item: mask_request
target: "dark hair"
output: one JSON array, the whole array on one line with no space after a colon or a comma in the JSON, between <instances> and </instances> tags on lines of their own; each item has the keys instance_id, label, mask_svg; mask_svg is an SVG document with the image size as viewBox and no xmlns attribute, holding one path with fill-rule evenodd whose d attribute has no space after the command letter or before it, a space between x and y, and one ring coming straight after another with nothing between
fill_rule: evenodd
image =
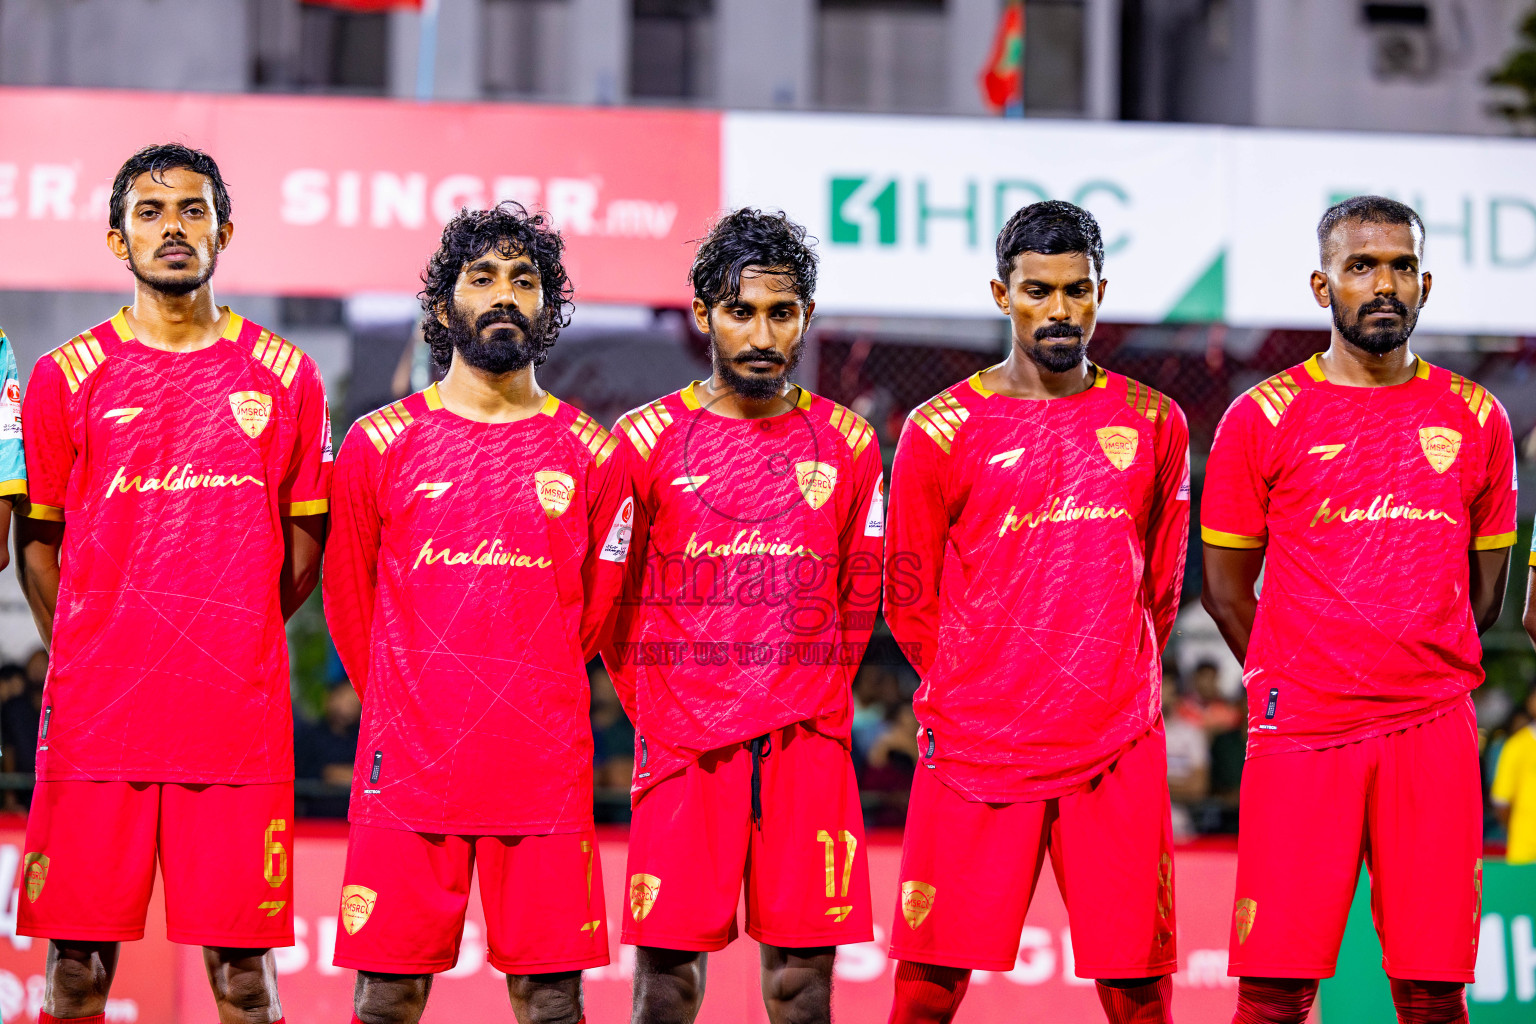
<instances>
[{"instance_id":1,"label":"dark hair","mask_svg":"<svg viewBox=\"0 0 1536 1024\"><path fill-rule=\"evenodd\" d=\"M1095 274L1102 273L1104 249L1099 225L1089 212L1073 204L1058 200L1049 200L1034 203L1015 212L999 233L996 243L997 278L1007 284L1016 257L1024 251L1045 255L1082 254L1090 260Z\"/></svg>"},{"instance_id":2,"label":"dark hair","mask_svg":"<svg viewBox=\"0 0 1536 1024\"><path fill-rule=\"evenodd\" d=\"M452 356L452 332L438 321L436 313L449 308L457 279L466 264L494 250L501 257L510 258L517 252L527 253L539 271L545 310L553 314L543 349L534 359L535 366L544 363L544 352L557 341L559 329L570 324L573 290L562 261L564 241L546 213L531 213L519 203L508 200L488 210L461 210L443 229L440 247L431 257L422 276L425 288L418 294L425 314L422 322L424 336L439 367L448 365Z\"/></svg>"},{"instance_id":3,"label":"dark hair","mask_svg":"<svg viewBox=\"0 0 1536 1024\"><path fill-rule=\"evenodd\" d=\"M1317 227L1320 260L1325 266L1331 256L1331 236L1340 223L1351 220L1368 223L1408 225L1417 232L1417 248L1422 256L1425 233L1424 223L1415 210L1403 203L1378 195L1362 195L1349 198L1335 204L1326 210Z\"/></svg>"},{"instance_id":4,"label":"dark hair","mask_svg":"<svg viewBox=\"0 0 1536 1024\"><path fill-rule=\"evenodd\" d=\"M147 173L153 181L164 184L164 173L176 169L186 169L209 178L213 189L215 213L219 224L229 223L232 209L231 200L217 164L208 154L179 143L165 143L143 147L122 165L114 178L109 204L109 228L123 230L127 212L125 206L128 191L139 177Z\"/></svg>"},{"instance_id":5,"label":"dark hair","mask_svg":"<svg viewBox=\"0 0 1536 1024\"><path fill-rule=\"evenodd\" d=\"M806 229L788 218L784 212L770 213L745 207L726 214L717 220L699 246L688 278L696 297L710 307L735 301L740 297L742 271L750 266L781 271L794 279L796 296L808 304L813 296L817 279L818 257L807 240Z\"/></svg>"}]
</instances>

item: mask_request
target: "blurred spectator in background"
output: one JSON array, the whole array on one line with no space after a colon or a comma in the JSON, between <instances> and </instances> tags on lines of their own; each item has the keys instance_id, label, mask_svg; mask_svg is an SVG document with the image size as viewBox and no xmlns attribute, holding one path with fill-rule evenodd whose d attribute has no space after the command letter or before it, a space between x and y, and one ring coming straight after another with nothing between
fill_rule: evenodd
<instances>
[{"instance_id":1,"label":"blurred spectator in background","mask_svg":"<svg viewBox=\"0 0 1536 1024\"><path fill-rule=\"evenodd\" d=\"M864 765L859 770L860 791L881 794L882 798L865 811L866 827L900 827L905 823L906 808L920 754L917 735L919 724L910 701L902 700L898 689L896 702L888 705L883 730L870 746Z\"/></svg>"},{"instance_id":2,"label":"blurred spectator in background","mask_svg":"<svg viewBox=\"0 0 1536 1024\"><path fill-rule=\"evenodd\" d=\"M309 722L295 714L295 765L297 778L317 780L336 786L350 786L358 743L362 705L349 680L343 679L333 685L326 696L319 722ZM335 796L299 798L296 802L299 816L346 818L349 797L339 794Z\"/></svg>"},{"instance_id":3,"label":"blurred spectator in background","mask_svg":"<svg viewBox=\"0 0 1536 1024\"><path fill-rule=\"evenodd\" d=\"M1199 700L1193 693L1181 693L1180 679L1176 671L1165 665L1163 684L1163 708L1168 767L1169 792L1173 807L1173 825L1176 838L1193 834L1194 828L1190 808L1204 799L1208 793L1210 760L1209 740L1203 726L1203 709Z\"/></svg>"},{"instance_id":4,"label":"blurred spectator in background","mask_svg":"<svg viewBox=\"0 0 1536 1024\"><path fill-rule=\"evenodd\" d=\"M1498 818L1508 829L1507 863L1514 865L1536 863L1536 725L1531 724L1536 715L1536 687L1532 688L1523 706L1511 715L1510 731L1498 754L1490 796Z\"/></svg>"},{"instance_id":5,"label":"blurred spectator in background","mask_svg":"<svg viewBox=\"0 0 1536 1024\"><path fill-rule=\"evenodd\" d=\"M27 677L25 669L20 663L10 662L0 665L0 705L16 697L20 696L25 692Z\"/></svg>"},{"instance_id":6,"label":"blurred spectator in background","mask_svg":"<svg viewBox=\"0 0 1536 1024\"><path fill-rule=\"evenodd\" d=\"M599 822L623 822L629 820L628 792L631 784L634 762L635 730L624 710L608 673L600 661L594 660L588 667L591 696L590 710L594 750L594 787L599 790L617 790L623 797L606 800L599 796L595 810Z\"/></svg>"},{"instance_id":7,"label":"blurred spectator in background","mask_svg":"<svg viewBox=\"0 0 1536 1024\"><path fill-rule=\"evenodd\" d=\"M0 668L0 693L6 698L0 705L0 769L8 773L34 774L39 727L48 660L47 653L39 648L28 660L26 668L11 663ZM6 790L1 805L6 811L16 811L30 805L31 790Z\"/></svg>"},{"instance_id":8,"label":"blurred spectator in background","mask_svg":"<svg viewBox=\"0 0 1536 1024\"><path fill-rule=\"evenodd\" d=\"M853 757L856 768L866 765L870 751L890 726L890 712L904 701L899 682L891 667L866 660L856 675L853 687L854 713L851 726Z\"/></svg>"}]
</instances>

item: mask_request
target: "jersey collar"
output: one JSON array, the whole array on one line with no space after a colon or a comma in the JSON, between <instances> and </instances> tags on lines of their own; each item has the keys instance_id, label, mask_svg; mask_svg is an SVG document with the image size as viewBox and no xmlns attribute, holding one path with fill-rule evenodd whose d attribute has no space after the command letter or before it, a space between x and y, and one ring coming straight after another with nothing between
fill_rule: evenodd
<instances>
[{"instance_id":1,"label":"jersey collar","mask_svg":"<svg viewBox=\"0 0 1536 1024\"><path fill-rule=\"evenodd\" d=\"M984 398L991 396L996 393L988 389L981 383L981 374L1004 365L999 363L979 371L971 376L967 382L978 395ZM1094 381L1091 387L1096 388L1102 388L1107 387L1107 371L1099 365L1090 363L1094 373Z\"/></svg>"},{"instance_id":2,"label":"jersey collar","mask_svg":"<svg viewBox=\"0 0 1536 1024\"><path fill-rule=\"evenodd\" d=\"M1303 365L1304 370L1311 379L1316 382L1327 382L1319 361L1321 353L1317 353L1308 358ZM1414 378L1429 380L1432 366L1420 356L1415 356L1416 361Z\"/></svg>"}]
</instances>

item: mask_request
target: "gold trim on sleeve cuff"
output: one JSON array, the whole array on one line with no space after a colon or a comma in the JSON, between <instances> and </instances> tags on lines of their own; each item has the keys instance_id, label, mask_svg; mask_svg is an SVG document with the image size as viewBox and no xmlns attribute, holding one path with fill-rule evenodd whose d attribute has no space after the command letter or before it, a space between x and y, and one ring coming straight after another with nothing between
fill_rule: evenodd
<instances>
[{"instance_id":1,"label":"gold trim on sleeve cuff","mask_svg":"<svg viewBox=\"0 0 1536 1024\"><path fill-rule=\"evenodd\" d=\"M30 503L25 509L24 516L32 519L59 522L65 522L65 512L63 508L35 503Z\"/></svg>"},{"instance_id":2,"label":"gold trim on sleeve cuff","mask_svg":"<svg viewBox=\"0 0 1536 1024\"><path fill-rule=\"evenodd\" d=\"M0 497L18 495L26 495L27 491L27 482L25 478L0 481Z\"/></svg>"},{"instance_id":3,"label":"gold trim on sleeve cuff","mask_svg":"<svg viewBox=\"0 0 1536 1024\"><path fill-rule=\"evenodd\" d=\"M291 503L284 507L282 514L289 517L298 517L328 513L328 499L316 500Z\"/></svg>"},{"instance_id":4,"label":"gold trim on sleeve cuff","mask_svg":"<svg viewBox=\"0 0 1536 1024\"><path fill-rule=\"evenodd\" d=\"M1472 550L1491 550L1512 547L1517 539L1517 533L1512 531L1504 534L1472 538Z\"/></svg>"},{"instance_id":5,"label":"gold trim on sleeve cuff","mask_svg":"<svg viewBox=\"0 0 1536 1024\"><path fill-rule=\"evenodd\" d=\"M1267 545L1267 537L1253 537L1219 531L1203 526L1201 526L1201 538L1204 543L1219 547L1239 549L1253 549L1262 548Z\"/></svg>"}]
</instances>

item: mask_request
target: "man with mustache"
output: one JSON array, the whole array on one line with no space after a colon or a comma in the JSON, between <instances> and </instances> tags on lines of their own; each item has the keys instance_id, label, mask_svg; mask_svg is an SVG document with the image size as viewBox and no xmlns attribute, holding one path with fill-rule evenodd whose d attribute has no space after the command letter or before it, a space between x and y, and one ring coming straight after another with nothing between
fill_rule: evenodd
<instances>
[{"instance_id":1,"label":"man with mustache","mask_svg":"<svg viewBox=\"0 0 1536 1024\"><path fill-rule=\"evenodd\" d=\"M457 962L472 874L477 866L492 965L504 973L519 1024L578 1024L583 1020L581 970L608 964L606 920L592 811L592 745L585 664L594 655L622 584L634 505L614 438L587 415L542 390L534 374L569 316L571 289L562 261L563 241L545 216L507 202L489 211L463 211L449 223L423 278L424 331L444 380L363 418L352 428L337 460L334 532L324 582L327 619L342 661L364 702L334 963L357 969L353 1022L412 1024L422 1016L433 977Z\"/></svg>"},{"instance_id":2,"label":"man with mustache","mask_svg":"<svg viewBox=\"0 0 1536 1024\"><path fill-rule=\"evenodd\" d=\"M1064 201L1044 201L1017 211L998 235L993 299L1011 323L1011 346L1005 361L951 387L912 412L900 437L893 470L884 610L893 634L924 681L915 698L921 756L909 806L890 956L897 959L892 1024L937 1024L953 1020L974 970L1010 971L1041 864L1048 853L1069 913L1077 975L1093 979L1111 1024L1159 1024L1170 1020L1171 975L1175 968L1171 828L1164 733L1159 712L1161 654L1177 614L1187 542L1189 472L1185 415L1166 395L1090 363L1086 354L1106 287L1100 227L1087 211Z\"/></svg>"},{"instance_id":3,"label":"man with mustache","mask_svg":"<svg viewBox=\"0 0 1536 1024\"><path fill-rule=\"evenodd\" d=\"M168 936L201 947L222 1021L260 1024L281 1019L271 949L294 943L291 869L294 767L285 622L318 582L332 463L324 386L313 361L273 333L215 303L210 279L234 232L229 195L213 158L179 144L143 148L119 169L111 191L107 245L135 276L133 304L38 360L23 403L30 502L17 525L19 576L50 657L37 750L37 786L28 824L17 932L50 939L43 1020L103 1021L121 941L141 938L158 859L163 877Z\"/></svg>"},{"instance_id":4,"label":"man with mustache","mask_svg":"<svg viewBox=\"0 0 1536 1024\"><path fill-rule=\"evenodd\" d=\"M829 1022L834 946L873 937L860 801L850 753L851 685L878 610L883 511L879 444L862 418L790 381L813 312L817 262L801 227L782 215L743 208L722 217L699 247L691 273L695 323L710 339L713 374L619 419L620 453L635 469L637 558L632 561L613 646L603 652L616 688L637 730L625 943L636 945L633 1010L635 1024L693 1022L703 999L707 953L724 948L737 935L736 906L746 880L746 932L761 943L762 987L769 1020L791 1024Z\"/></svg>"},{"instance_id":5,"label":"man with mustache","mask_svg":"<svg viewBox=\"0 0 1536 1024\"><path fill-rule=\"evenodd\" d=\"M1463 988L1472 978L1479 932L1483 817L1477 729L1469 693L1484 680L1478 636L1499 618L1516 527L1513 443L1506 412L1485 388L1413 355L1407 344L1433 280L1422 268L1424 224L1410 207L1379 196L1357 196L1328 208L1317 227L1321 269L1310 275L1315 300L1333 311L1328 350L1261 383L1235 401L1221 422L1207 467L1202 510L1205 603L1244 668L1251 730L1240 807L1239 860L1228 973L1240 978L1236 1024L1299 1024L1306 1019L1320 978L1332 976L1362 859L1371 870L1372 908L1400 1021L1445 1024L1468 1020Z\"/></svg>"}]
</instances>

